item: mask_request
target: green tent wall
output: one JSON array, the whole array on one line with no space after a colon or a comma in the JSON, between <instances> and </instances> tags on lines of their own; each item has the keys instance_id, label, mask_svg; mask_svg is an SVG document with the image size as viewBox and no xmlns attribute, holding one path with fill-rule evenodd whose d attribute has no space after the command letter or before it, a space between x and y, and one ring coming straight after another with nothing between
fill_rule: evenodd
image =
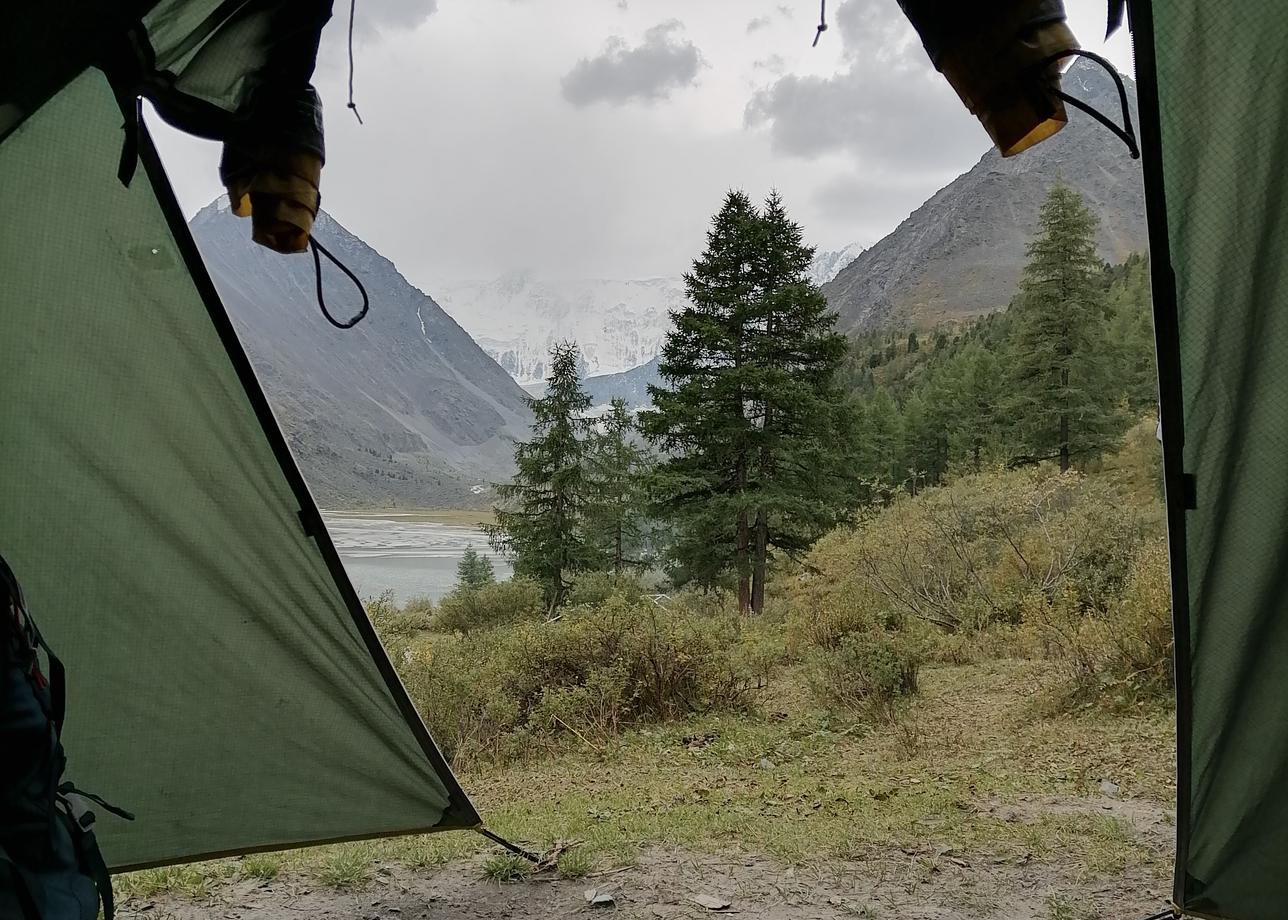
<instances>
[{"instance_id":1,"label":"green tent wall","mask_svg":"<svg viewBox=\"0 0 1288 920\"><path fill-rule=\"evenodd\" d=\"M145 131L140 139L142 166L127 189L116 177L122 147L121 108L102 73L86 69L0 143L0 182L6 213L0 224L0 470L0 549L12 565L46 637L68 666L67 778L138 815L132 824L103 814L97 830L106 860L117 869L325 841L477 825L480 820L431 741L371 629L201 262Z\"/></svg>"},{"instance_id":2,"label":"green tent wall","mask_svg":"<svg viewBox=\"0 0 1288 920\"><path fill-rule=\"evenodd\" d=\"M1288 915L1288 171L1288 9L1281 0L1154 2L1131 3L1140 90L1156 318L1177 645L1178 719L1178 850L1174 901L1188 913L1234 920L1281 920Z\"/></svg>"}]
</instances>

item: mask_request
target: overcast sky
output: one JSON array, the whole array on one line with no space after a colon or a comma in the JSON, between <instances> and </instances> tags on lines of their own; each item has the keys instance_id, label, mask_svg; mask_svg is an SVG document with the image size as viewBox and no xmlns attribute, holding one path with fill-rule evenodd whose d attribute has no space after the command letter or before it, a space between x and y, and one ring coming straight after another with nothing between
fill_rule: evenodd
<instances>
[{"instance_id":1,"label":"overcast sky","mask_svg":"<svg viewBox=\"0 0 1288 920\"><path fill-rule=\"evenodd\" d=\"M701 250L706 225L728 187L741 187L758 200L776 186L813 245L826 249L878 240L932 193L974 164L989 145L986 135L932 67L894 0L829 2L830 30L811 48L819 4L798 0L357 0L355 97L365 125L346 110L348 4L337 0L314 78L325 104L328 157L322 180L323 206L432 295L438 279L488 278L518 268L557 278L639 278L680 274ZM218 195L218 146L155 128L173 182L189 215ZM1104 45L1105 0L1066 0L1072 26L1084 47L1100 51L1130 73L1130 46L1125 29Z\"/></svg>"}]
</instances>

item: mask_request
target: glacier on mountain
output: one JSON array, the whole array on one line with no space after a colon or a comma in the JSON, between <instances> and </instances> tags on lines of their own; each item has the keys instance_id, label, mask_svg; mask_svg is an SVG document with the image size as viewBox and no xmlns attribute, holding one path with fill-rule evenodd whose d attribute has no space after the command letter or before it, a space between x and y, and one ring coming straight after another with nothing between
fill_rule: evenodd
<instances>
[{"instance_id":1,"label":"glacier on mountain","mask_svg":"<svg viewBox=\"0 0 1288 920\"><path fill-rule=\"evenodd\" d=\"M644 365L657 356L670 325L670 311L682 308L686 302L683 281L679 276L636 280L580 279L542 279L527 271L511 271L489 281L438 282L434 286L436 301L517 381L526 388L544 380L550 347L560 341L576 341L581 351L584 377L616 374ZM819 253L808 272L815 284L827 282L863 249L856 243L841 250Z\"/></svg>"}]
</instances>

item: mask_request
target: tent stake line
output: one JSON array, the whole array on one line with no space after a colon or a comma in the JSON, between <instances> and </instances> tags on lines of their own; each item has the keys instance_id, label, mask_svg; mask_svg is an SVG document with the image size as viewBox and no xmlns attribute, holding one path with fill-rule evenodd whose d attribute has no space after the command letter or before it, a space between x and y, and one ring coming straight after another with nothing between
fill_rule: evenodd
<instances>
[{"instance_id":1,"label":"tent stake line","mask_svg":"<svg viewBox=\"0 0 1288 920\"><path fill-rule=\"evenodd\" d=\"M502 837L482 827L477 827L473 829L483 836L514 854L535 864L540 862L540 857L535 854L520 847L508 841Z\"/></svg>"}]
</instances>

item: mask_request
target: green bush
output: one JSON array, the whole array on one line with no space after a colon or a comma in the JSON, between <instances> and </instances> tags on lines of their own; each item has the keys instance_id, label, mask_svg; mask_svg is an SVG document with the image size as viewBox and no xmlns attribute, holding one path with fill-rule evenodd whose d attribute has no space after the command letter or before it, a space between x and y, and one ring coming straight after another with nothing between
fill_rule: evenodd
<instances>
[{"instance_id":1,"label":"green bush","mask_svg":"<svg viewBox=\"0 0 1288 920\"><path fill-rule=\"evenodd\" d=\"M401 607L395 604L392 590L386 590L376 597L364 600L364 606L378 634L386 645L393 645L431 627L433 612L432 601L427 597L414 597Z\"/></svg>"},{"instance_id":2,"label":"green bush","mask_svg":"<svg viewBox=\"0 0 1288 920\"><path fill-rule=\"evenodd\" d=\"M1037 596L1030 598L1025 622L1041 652L1061 665L1068 678L1068 702L1084 702L1097 699L1112 703L1125 704L1148 698L1170 700L1174 684L1172 667L1173 635L1170 613L1170 586L1166 542L1160 537L1138 548L1129 561L1121 593L1111 600L1105 613L1088 613L1069 592L1053 598Z\"/></svg>"},{"instance_id":3,"label":"green bush","mask_svg":"<svg viewBox=\"0 0 1288 920\"><path fill-rule=\"evenodd\" d=\"M845 634L834 647L817 649L812 655L811 687L822 700L858 710L889 703L917 692L917 679L921 658L915 644L896 633L888 633L877 629Z\"/></svg>"},{"instance_id":4,"label":"green bush","mask_svg":"<svg viewBox=\"0 0 1288 920\"><path fill-rule=\"evenodd\" d=\"M432 629L438 632L462 633L541 618L545 609L542 589L539 584L526 578L516 577L506 581L487 584L474 588L460 587L441 599L432 621Z\"/></svg>"},{"instance_id":5,"label":"green bush","mask_svg":"<svg viewBox=\"0 0 1288 920\"><path fill-rule=\"evenodd\" d=\"M705 618L680 607L666 609L649 601L614 597L598 607L570 608L563 618L553 621L535 619L491 629L429 634L418 639L400 662L408 688L439 743L456 759L511 756L544 739L564 733L592 739L632 725L678 717L689 713L743 707L760 680L740 651L740 624L735 617Z\"/></svg>"}]
</instances>

